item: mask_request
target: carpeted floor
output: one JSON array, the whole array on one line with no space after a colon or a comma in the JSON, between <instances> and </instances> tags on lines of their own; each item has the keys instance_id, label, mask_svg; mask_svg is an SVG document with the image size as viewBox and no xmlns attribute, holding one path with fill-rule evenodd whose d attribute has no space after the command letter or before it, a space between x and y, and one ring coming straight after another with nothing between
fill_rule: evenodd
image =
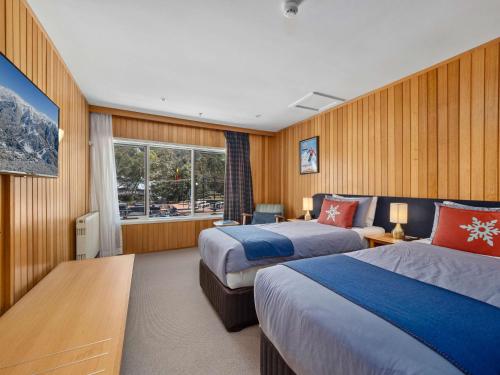
<instances>
[{"instance_id":1,"label":"carpeted floor","mask_svg":"<svg viewBox=\"0 0 500 375\"><path fill-rule=\"evenodd\" d=\"M136 255L127 320L121 375L165 374L169 375L184 374L197 375L195 374L218 375L259 374L259 331L257 325L236 333L227 333L199 286L198 279L198 267L199 257L197 249L189 249L140 255Z\"/></svg>"}]
</instances>

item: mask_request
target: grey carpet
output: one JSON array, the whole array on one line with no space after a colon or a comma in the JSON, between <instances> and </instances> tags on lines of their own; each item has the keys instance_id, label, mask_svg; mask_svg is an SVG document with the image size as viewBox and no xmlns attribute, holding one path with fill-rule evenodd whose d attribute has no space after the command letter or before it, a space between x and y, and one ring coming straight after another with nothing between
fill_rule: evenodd
<instances>
[{"instance_id":1,"label":"grey carpet","mask_svg":"<svg viewBox=\"0 0 500 375\"><path fill-rule=\"evenodd\" d=\"M237 333L227 333L200 288L198 280L198 268L199 256L196 248L157 253L136 255L135 259L121 370L121 375L176 374L212 374L216 375L259 374L259 331L257 326L247 328Z\"/></svg>"}]
</instances>

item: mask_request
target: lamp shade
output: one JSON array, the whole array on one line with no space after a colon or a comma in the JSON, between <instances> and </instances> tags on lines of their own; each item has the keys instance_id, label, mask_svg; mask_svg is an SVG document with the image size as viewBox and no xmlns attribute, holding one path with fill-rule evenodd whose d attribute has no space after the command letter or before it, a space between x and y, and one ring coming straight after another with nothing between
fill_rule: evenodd
<instances>
[{"instance_id":1,"label":"lamp shade","mask_svg":"<svg viewBox=\"0 0 500 375\"><path fill-rule=\"evenodd\" d=\"M309 197L304 197L303 200L303 209L304 211L308 211L313 210L313 198Z\"/></svg>"},{"instance_id":2,"label":"lamp shade","mask_svg":"<svg viewBox=\"0 0 500 375\"><path fill-rule=\"evenodd\" d=\"M390 206L390 221L391 223L395 223L406 224L408 220L408 205L405 203L391 203Z\"/></svg>"}]
</instances>

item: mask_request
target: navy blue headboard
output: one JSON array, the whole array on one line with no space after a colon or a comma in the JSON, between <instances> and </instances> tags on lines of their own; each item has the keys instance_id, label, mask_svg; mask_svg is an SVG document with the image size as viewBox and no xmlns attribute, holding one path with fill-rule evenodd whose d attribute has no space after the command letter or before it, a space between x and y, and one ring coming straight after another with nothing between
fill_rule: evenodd
<instances>
[{"instance_id":1,"label":"navy blue headboard","mask_svg":"<svg viewBox=\"0 0 500 375\"><path fill-rule=\"evenodd\" d=\"M431 233L433 224L435 208L434 202L443 202L443 200L437 199L411 198L393 197L378 197L376 215L375 214L374 226L384 227L387 232L391 231L395 224L389 223L390 203L408 203L408 224L403 225L403 229L407 235L423 238L429 237ZM500 207L500 202L480 201L452 200L452 201L468 205L482 207ZM331 194L322 193L313 195L313 217L318 218L324 197ZM347 195L343 194L343 196L350 197L359 197L364 195Z\"/></svg>"}]
</instances>

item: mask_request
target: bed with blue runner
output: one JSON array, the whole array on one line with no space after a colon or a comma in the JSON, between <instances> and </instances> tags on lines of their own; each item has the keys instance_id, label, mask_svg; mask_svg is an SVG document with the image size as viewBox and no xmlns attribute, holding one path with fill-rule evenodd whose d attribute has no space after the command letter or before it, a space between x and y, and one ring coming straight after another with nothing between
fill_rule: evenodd
<instances>
[{"instance_id":1,"label":"bed with blue runner","mask_svg":"<svg viewBox=\"0 0 500 375\"><path fill-rule=\"evenodd\" d=\"M217 228L221 231L230 236L242 244L247 259L251 261L266 258L283 257L292 256L294 253L294 246L290 239L283 235L260 228L257 226L233 226Z\"/></svg>"},{"instance_id":2,"label":"bed with blue runner","mask_svg":"<svg viewBox=\"0 0 500 375\"><path fill-rule=\"evenodd\" d=\"M453 292L449 290L401 275L345 255L335 255L326 257L308 259L288 262L284 265L302 274L368 311L387 321L421 342L439 354L465 374L477 375L500 374L500 309L484 302Z\"/></svg>"}]
</instances>

